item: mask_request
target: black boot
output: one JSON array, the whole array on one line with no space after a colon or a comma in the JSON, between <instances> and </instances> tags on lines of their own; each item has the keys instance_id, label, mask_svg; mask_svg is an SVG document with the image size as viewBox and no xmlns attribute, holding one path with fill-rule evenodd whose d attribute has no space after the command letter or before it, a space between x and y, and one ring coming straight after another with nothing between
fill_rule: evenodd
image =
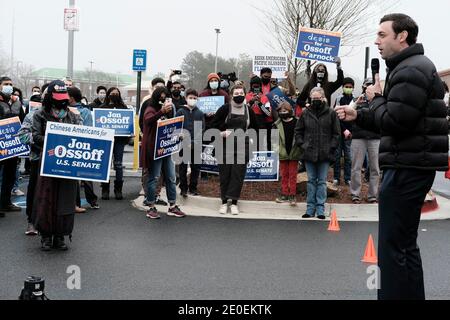
<instances>
[{"instance_id":1,"label":"black boot","mask_svg":"<svg viewBox=\"0 0 450 320\"><path fill-rule=\"evenodd\" d=\"M53 248L57 250L63 251L67 251L68 249L67 244L66 246L64 236L54 236L53 239Z\"/></svg>"},{"instance_id":2,"label":"black boot","mask_svg":"<svg viewBox=\"0 0 450 320\"><path fill-rule=\"evenodd\" d=\"M50 236L51 237L42 236L41 243L42 245L41 250L46 252L51 251L52 247L52 237Z\"/></svg>"},{"instance_id":3,"label":"black boot","mask_svg":"<svg viewBox=\"0 0 450 320\"><path fill-rule=\"evenodd\" d=\"M122 195L123 183L125 182L121 181L114 181L114 190L115 196L117 200L123 200L123 193Z\"/></svg>"},{"instance_id":4,"label":"black boot","mask_svg":"<svg viewBox=\"0 0 450 320\"><path fill-rule=\"evenodd\" d=\"M102 190L102 200L110 200L110 184L108 183L103 183L101 184Z\"/></svg>"}]
</instances>

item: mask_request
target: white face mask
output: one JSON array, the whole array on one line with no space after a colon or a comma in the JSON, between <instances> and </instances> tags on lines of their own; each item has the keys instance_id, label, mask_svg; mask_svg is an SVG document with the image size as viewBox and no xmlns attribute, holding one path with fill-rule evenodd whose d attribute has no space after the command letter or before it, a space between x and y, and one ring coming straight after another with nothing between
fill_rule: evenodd
<instances>
[{"instance_id":1,"label":"white face mask","mask_svg":"<svg viewBox=\"0 0 450 320\"><path fill-rule=\"evenodd\" d=\"M188 106L192 108L196 107L197 105L198 100L196 99L188 99L187 102Z\"/></svg>"},{"instance_id":2,"label":"white face mask","mask_svg":"<svg viewBox=\"0 0 450 320\"><path fill-rule=\"evenodd\" d=\"M217 90L219 87L219 82L213 81L215 82L210 82L210 86L212 90Z\"/></svg>"},{"instance_id":3,"label":"white face mask","mask_svg":"<svg viewBox=\"0 0 450 320\"><path fill-rule=\"evenodd\" d=\"M5 86L3 86L2 91L2 93L8 96L12 95L13 91L13 86L7 85Z\"/></svg>"},{"instance_id":4,"label":"white face mask","mask_svg":"<svg viewBox=\"0 0 450 320\"><path fill-rule=\"evenodd\" d=\"M104 101L106 98L106 94L100 93L98 96L101 101Z\"/></svg>"}]
</instances>

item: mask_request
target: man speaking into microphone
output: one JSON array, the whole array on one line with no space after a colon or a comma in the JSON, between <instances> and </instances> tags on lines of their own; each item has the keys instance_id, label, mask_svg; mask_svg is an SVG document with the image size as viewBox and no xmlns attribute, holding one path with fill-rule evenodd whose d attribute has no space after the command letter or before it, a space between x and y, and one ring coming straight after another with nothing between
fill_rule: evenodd
<instances>
[{"instance_id":1,"label":"man speaking into microphone","mask_svg":"<svg viewBox=\"0 0 450 320\"><path fill-rule=\"evenodd\" d=\"M417 42L419 28L413 19L403 14L390 14L381 19L376 42L382 58L387 62L388 72L384 94L381 89L379 73L375 75L375 84L367 88L366 94L370 104L370 109L355 110L349 106L336 107L337 112L341 120L354 121L361 127L380 132L381 138L379 162L384 174L379 199L379 265L381 272L381 288L378 292L378 299L383 300L425 300L425 294L422 263L417 240L422 207L427 193L432 187L437 171L448 171L448 126L446 122L446 108L443 100L445 93L444 88L434 65L424 54L424 47Z\"/></svg>"}]
</instances>

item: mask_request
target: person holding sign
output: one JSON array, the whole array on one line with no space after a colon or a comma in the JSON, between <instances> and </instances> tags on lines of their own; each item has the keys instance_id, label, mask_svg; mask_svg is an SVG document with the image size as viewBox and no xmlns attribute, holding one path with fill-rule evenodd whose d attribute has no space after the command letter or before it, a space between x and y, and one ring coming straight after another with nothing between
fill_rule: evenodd
<instances>
[{"instance_id":1,"label":"person holding sign","mask_svg":"<svg viewBox=\"0 0 450 320\"><path fill-rule=\"evenodd\" d=\"M142 144L142 157L143 169L148 172L147 191L147 204L150 208L147 213L148 219L160 219L161 217L155 205L157 199L156 190L159 179L161 175L161 170L164 170L164 175L169 205L168 215L173 217L182 218L186 216L176 204L177 197L176 190L176 180L175 165L170 155L155 161L155 154L158 120L162 120L166 118L171 118L174 107L172 101L167 98L171 95L165 87L160 87L155 89L149 102L143 119L144 129Z\"/></svg>"},{"instance_id":2,"label":"person holding sign","mask_svg":"<svg viewBox=\"0 0 450 320\"><path fill-rule=\"evenodd\" d=\"M337 75L337 79L334 83L329 81L329 77L328 70L325 64L320 63L315 67L313 72L309 81L305 86L299 97L298 96L297 104L305 108L309 101L309 95L312 89L316 87L320 87L324 89L326 99L328 104L331 105L331 96L343 85L344 77L344 73L341 67L341 58L336 58Z\"/></svg>"},{"instance_id":3,"label":"person holding sign","mask_svg":"<svg viewBox=\"0 0 450 320\"><path fill-rule=\"evenodd\" d=\"M128 143L129 139L128 137L115 137L113 155L114 162L113 160L114 169L116 173L116 178L114 182L114 191L116 200L123 200L123 195L122 193L124 181L123 178L123 158L125 147ZM101 107L103 109L128 109L122 99L120 91L118 88L113 87L108 90L106 95L105 102ZM110 183L102 183L102 200L110 200Z\"/></svg>"},{"instance_id":4,"label":"person holding sign","mask_svg":"<svg viewBox=\"0 0 450 320\"><path fill-rule=\"evenodd\" d=\"M40 233L42 237L42 251L49 251L53 248L57 250L68 250L64 237L69 236L71 237L74 225L74 210L76 206L77 182L72 180L39 176L36 188L36 193L33 206L33 220L36 228ZM44 98L42 109L34 113L32 125L32 133L33 147L40 152L40 158L42 162L42 154L44 146L47 123L52 122L80 125L80 117L71 112L69 108L69 98L66 85L63 81L57 80L49 85L47 92Z\"/></svg>"},{"instance_id":5,"label":"person holding sign","mask_svg":"<svg viewBox=\"0 0 450 320\"><path fill-rule=\"evenodd\" d=\"M259 126L254 113L251 109L245 102L246 91L244 86L240 85L235 85L230 92L232 99L231 104L226 104L219 109L214 118L211 124L211 128L220 130L223 140L222 155L217 155L219 166L220 183L222 204L219 213L225 215L228 211L228 201L231 200L231 213L234 215L239 215L238 201L240 197L245 178L250 155L250 140L246 132L251 128L257 131ZM231 139L234 139L234 149L228 150ZM246 134L234 134L238 130ZM238 146L242 146L244 141L244 148L238 148Z\"/></svg>"}]
</instances>

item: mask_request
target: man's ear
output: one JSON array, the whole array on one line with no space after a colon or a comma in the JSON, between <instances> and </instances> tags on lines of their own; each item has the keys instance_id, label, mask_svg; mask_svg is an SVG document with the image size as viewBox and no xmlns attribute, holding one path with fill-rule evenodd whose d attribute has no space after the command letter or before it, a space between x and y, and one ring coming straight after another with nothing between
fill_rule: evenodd
<instances>
[{"instance_id":1,"label":"man's ear","mask_svg":"<svg viewBox=\"0 0 450 320\"><path fill-rule=\"evenodd\" d=\"M400 37L400 41L401 43L406 42L409 35L408 31L404 30L406 31L402 31L399 35Z\"/></svg>"}]
</instances>

